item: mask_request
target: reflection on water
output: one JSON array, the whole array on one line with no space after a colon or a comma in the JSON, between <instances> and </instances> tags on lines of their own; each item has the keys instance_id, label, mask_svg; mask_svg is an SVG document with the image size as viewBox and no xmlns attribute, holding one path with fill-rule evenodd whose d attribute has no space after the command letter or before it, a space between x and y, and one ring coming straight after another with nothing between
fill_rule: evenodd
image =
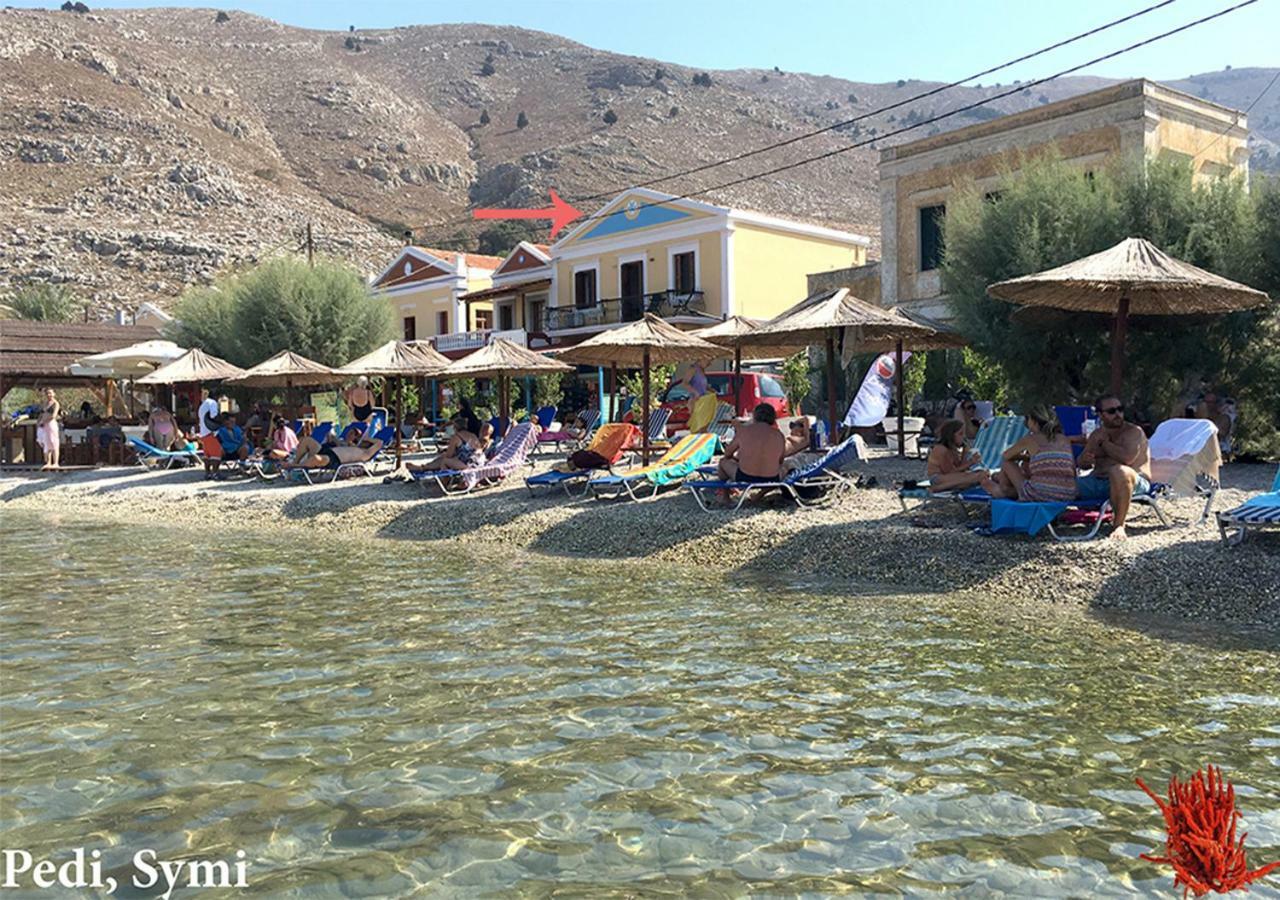
<instances>
[{"instance_id":1,"label":"reflection on water","mask_svg":"<svg viewBox=\"0 0 1280 900\"><path fill-rule=\"evenodd\" d=\"M1264 651L1221 651L1119 631L1072 616L1033 616L945 601L766 590L618 563L472 561L409 543L346 546L220 531L200 533L61 525L5 513L2 526L3 774L0 845L56 856L78 846L97 847L118 874L138 847L166 857L228 858L245 849L253 892L278 897L572 891L595 895L643 887L704 893L868 891L1076 896L1168 894L1169 876L1135 859L1161 836L1156 811L1131 781L1139 773L1152 783L1214 760L1242 787L1254 862L1280 855L1280 660Z\"/></svg>"}]
</instances>

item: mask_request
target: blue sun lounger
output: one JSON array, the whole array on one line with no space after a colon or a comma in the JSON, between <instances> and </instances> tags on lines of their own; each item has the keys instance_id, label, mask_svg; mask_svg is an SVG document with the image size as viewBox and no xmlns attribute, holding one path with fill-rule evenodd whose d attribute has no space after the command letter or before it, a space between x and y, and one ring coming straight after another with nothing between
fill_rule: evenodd
<instances>
[{"instance_id":1,"label":"blue sun lounger","mask_svg":"<svg viewBox=\"0 0 1280 900\"><path fill-rule=\"evenodd\" d=\"M691 492L703 511L711 511L704 497L719 491L739 491L738 501L731 511L738 511L753 492L780 490L790 497L801 508L809 508L831 503L842 494L854 488L855 482L840 471L853 462L867 459L865 445L859 435L853 434L844 441L831 447L823 457L806 468L798 469L777 482L741 482L717 480L688 481L684 484ZM808 500L801 494L808 489L818 493L817 500Z\"/></svg>"},{"instance_id":2,"label":"blue sun lounger","mask_svg":"<svg viewBox=\"0 0 1280 900\"><path fill-rule=\"evenodd\" d=\"M176 465L188 463L194 464L201 462L201 458L197 452L189 450L175 451L162 450L139 438L131 436L127 439L135 451L138 463L146 469L168 469Z\"/></svg>"},{"instance_id":3,"label":"blue sun lounger","mask_svg":"<svg viewBox=\"0 0 1280 900\"><path fill-rule=\"evenodd\" d=\"M704 433L688 435L681 438L654 463L644 467L633 469L622 474L606 476L590 480L587 485L597 499L607 495L619 498L624 495L634 500L643 499L638 491L649 490L648 498L655 497L663 486L682 482L700 466L710 461L719 446L719 439L714 435Z\"/></svg>"},{"instance_id":4,"label":"blue sun lounger","mask_svg":"<svg viewBox=\"0 0 1280 900\"><path fill-rule=\"evenodd\" d=\"M1278 469L1270 491L1252 497L1243 504L1226 511L1217 513L1217 520L1222 540L1232 545L1240 543L1251 529L1261 530L1269 528L1280 528L1280 469Z\"/></svg>"}]
</instances>

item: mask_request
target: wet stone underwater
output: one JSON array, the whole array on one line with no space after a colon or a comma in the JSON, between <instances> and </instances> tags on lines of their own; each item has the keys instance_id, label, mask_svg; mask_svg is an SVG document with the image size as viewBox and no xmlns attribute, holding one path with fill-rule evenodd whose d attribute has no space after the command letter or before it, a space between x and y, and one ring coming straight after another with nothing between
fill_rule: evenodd
<instances>
[{"instance_id":1,"label":"wet stone underwater","mask_svg":"<svg viewBox=\"0 0 1280 900\"><path fill-rule=\"evenodd\" d=\"M1174 640L1056 611L1013 610L947 597L860 595L788 578L759 586L646 564L460 555L441 545L388 541L348 543L258 532L157 530L5 512L0 522L0 845L61 861L76 847L101 849L104 869L128 884L133 852L150 847L162 859L247 859L248 894L276 897L686 893L861 893L1041 896L1173 896L1170 874L1136 857L1162 845L1161 818L1133 777L1161 788L1170 774L1216 762L1237 785L1253 866L1280 856L1280 656L1270 649L1215 649L1231 642ZM1252 897L1280 896L1280 878L1253 885Z\"/></svg>"}]
</instances>

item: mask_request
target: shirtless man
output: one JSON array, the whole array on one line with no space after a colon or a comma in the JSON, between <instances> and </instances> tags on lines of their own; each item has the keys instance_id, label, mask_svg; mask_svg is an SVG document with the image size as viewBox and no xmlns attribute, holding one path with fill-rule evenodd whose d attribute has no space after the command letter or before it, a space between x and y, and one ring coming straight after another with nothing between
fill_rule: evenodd
<instances>
[{"instance_id":1,"label":"shirtless man","mask_svg":"<svg viewBox=\"0 0 1280 900\"><path fill-rule=\"evenodd\" d=\"M1139 427L1125 421L1123 403L1114 396L1106 395L1097 399L1096 408L1100 417L1100 427L1090 435L1077 461L1079 469L1093 469L1089 475L1077 477L1078 496L1082 499L1110 499L1113 516L1112 538L1126 539L1125 524L1133 495L1150 489L1150 456L1147 438Z\"/></svg>"},{"instance_id":2,"label":"shirtless man","mask_svg":"<svg viewBox=\"0 0 1280 900\"><path fill-rule=\"evenodd\" d=\"M718 467L721 480L749 483L775 482L779 480L782 464L787 448L786 440L776 425L776 411L769 404L761 403L753 409L752 422L736 429L734 440L726 448Z\"/></svg>"},{"instance_id":3,"label":"shirtless man","mask_svg":"<svg viewBox=\"0 0 1280 900\"><path fill-rule=\"evenodd\" d=\"M307 436L300 439L291 459L286 467L298 467L312 469L332 468L337 470L342 464L368 461L382 448L382 442L375 438L361 440L358 445L332 444L322 446L311 437Z\"/></svg>"}]
</instances>

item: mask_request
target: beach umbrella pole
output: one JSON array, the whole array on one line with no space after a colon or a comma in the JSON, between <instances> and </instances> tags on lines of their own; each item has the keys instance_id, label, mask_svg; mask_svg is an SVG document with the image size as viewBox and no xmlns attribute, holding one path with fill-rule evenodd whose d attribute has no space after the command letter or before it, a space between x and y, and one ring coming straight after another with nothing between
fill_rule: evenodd
<instances>
[{"instance_id":1,"label":"beach umbrella pole","mask_svg":"<svg viewBox=\"0 0 1280 900\"><path fill-rule=\"evenodd\" d=\"M395 466L399 470L402 460L402 436L403 414L403 377L397 377L396 418Z\"/></svg>"},{"instance_id":2,"label":"beach umbrella pole","mask_svg":"<svg viewBox=\"0 0 1280 900\"><path fill-rule=\"evenodd\" d=\"M618 405L618 393L617 364L615 360L611 367L611 394L609 422L615 422L620 419Z\"/></svg>"},{"instance_id":3,"label":"beach umbrella pole","mask_svg":"<svg viewBox=\"0 0 1280 900\"><path fill-rule=\"evenodd\" d=\"M741 417L743 413L741 405L741 390L742 386L741 375L741 344L735 344L734 357L734 376L733 381L734 399L735 417Z\"/></svg>"},{"instance_id":4,"label":"beach umbrella pole","mask_svg":"<svg viewBox=\"0 0 1280 900\"><path fill-rule=\"evenodd\" d=\"M898 458L905 458L905 446L904 395L905 391L903 365L903 343L900 339L896 344L895 351L896 355L895 368L897 379L897 420L898 442Z\"/></svg>"},{"instance_id":5,"label":"beach umbrella pole","mask_svg":"<svg viewBox=\"0 0 1280 900\"><path fill-rule=\"evenodd\" d=\"M647 345L644 350L642 365L643 365L643 399L642 464L647 466L649 461L649 429L650 407L650 351Z\"/></svg>"},{"instance_id":6,"label":"beach umbrella pole","mask_svg":"<svg viewBox=\"0 0 1280 900\"><path fill-rule=\"evenodd\" d=\"M1125 348L1127 337L1127 323L1129 311L1129 300L1127 296L1121 296L1116 316L1114 320L1111 347L1110 384L1110 391L1117 399L1121 399Z\"/></svg>"},{"instance_id":7,"label":"beach umbrella pole","mask_svg":"<svg viewBox=\"0 0 1280 900\"><path fill-rule=\"evenodd\" d=\"M836 371L834 337L833 329L828 329L826 340L828 395L828 411L830 427L830 438L834 441L837 435L837 420Z\"/></svg>"}]
</instances>

